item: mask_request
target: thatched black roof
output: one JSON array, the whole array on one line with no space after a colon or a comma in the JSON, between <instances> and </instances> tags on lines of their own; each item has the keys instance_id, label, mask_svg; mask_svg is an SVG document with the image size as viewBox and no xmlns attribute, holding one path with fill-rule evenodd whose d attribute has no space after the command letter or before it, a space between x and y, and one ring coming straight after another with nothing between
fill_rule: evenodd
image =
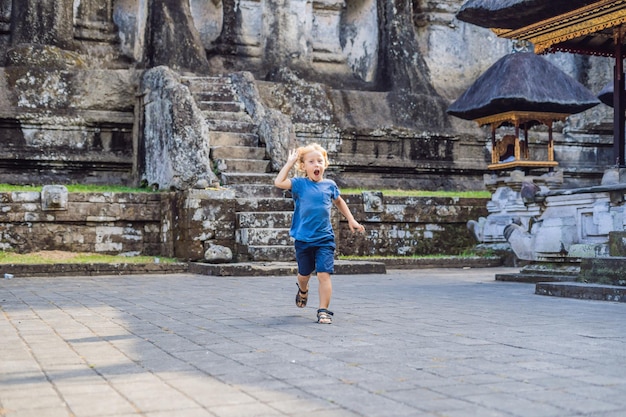
<instances>
[{"instance_id":1,"label":"thatched black roof","mask_svg":"<svg viewBox=\"0 0 626 417\"><path fill-rule=\"evenodd\" d=\"M487 28L516 29L523 27L560 14L565 13L598 1L582 0L470 0L463 4L456 16L459 20Z\"/></svg>"},{"instance_id":2,"label":"thatched black roof","mask_svg":"<svg viewBox=\"0 0 626 417\"><path fill-rule=\"evenodd\" d=\"M471 120L511 111L546 112L568 114L576 114L601 103L588 89L542 57L530 52L508 54L500 59L475 81L447 110L448 114L464 119Z\"/></svg>"},{"instance_id":3,"label":"thatched black roof","mask_svg":"<svg viewBox=\"0 0 626 417\"><path fill-rule=\"evenodd\" d=\"M598 94L598 99L603 103L611 107L614 107L614 96L613 98L614 90L614 83L615 82L611 81L606 84ZM626 85L625 87L625 92L626 90Z\"/></svg>"}]
</instances>

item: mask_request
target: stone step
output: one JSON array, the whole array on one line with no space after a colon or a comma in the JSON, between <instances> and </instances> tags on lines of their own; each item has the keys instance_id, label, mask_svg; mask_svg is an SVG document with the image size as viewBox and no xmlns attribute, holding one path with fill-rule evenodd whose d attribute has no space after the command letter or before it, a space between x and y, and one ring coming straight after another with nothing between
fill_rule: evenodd
<instances>
[{"instance_id":1,"label":"stone step","mask_svg":"<svg viewBox=\"0 0 626 417\"><path fill-rule=\"evenodd\" d=\"M550 274L528 273L521 273L499 274L495 274L495 281L512 282L528 283L549 282L575 282L578 276L574 275L564 275Z\"/></svg>"},{"instance_id":2,"label":"stone step","mask_svg":"<svg viewBox=\"0 0 626 417\"><path fill-rule=\"evenodd\" d=\"M209 90L197 91L192 91L192 94L196 100L201 101L215 101L230 102L237 101L237 95L230 85L218 84L213 85L215 86L211 86Z\"/></svg>"},{"instance_id":3,"label":"stone step","mask_svg":"<svg viewBox=\"0 0 626 417\"><path fill-rule=\"evenodd\" d=\"M251 122L252 121L238 120L217 119L215 120L207 120L207 124L210 131L228 132L239 133L248 133L257 134L257 125Z\"/></svg>"},{"instance_id":4,"label":"stone step","mask_svg":"<svg viewBox=\"0 0 626 417\"><path fill-rule=\"evenodd\" d=\"M293 211L294 206L292 198L237 198L237 212L260 212Z\"/></svg>"},{"instance_id":5,"label":"stone step","mask_svg":"<svg viewBox=\"0 0 626 417\"><path fill-rule=\"evenodd\" d=\"M503 274L496 274L495 279L501 281L535 283L540 282L572 282L577 280L580 270L580 266L578 263L566 264L557 264L537 262L526 265L520 269L519 273Z\"/></svg>"},{"instance_id":6,"label":"stone step","mask_svg":"<svg viewBox=\"0 0 626 417\"><path fill-rule=\"evenodd\" d=\"M251 198L255 199L264 198L284 198L284 191L278 188L273 185L257 184L231 184L224 187L228 188L233 190L238 198Z\"/></svg>"},{"instance_id":7,"label":"stone step","mask_svg":"<svg viewBox=\"0 0 626 417\"><path fill-rule=\"evenodd\" d=\"M270 171L270 160L237 159L231 158L227 159L217 158L214 161L218 170L221 172L256 173L264 173Z\"/></svg>"},{"instance_id":8,"label":"stone step","mask_svg":"<svg viewBox=\"0 0 626 417\"><path fill-rule=\"evenodd\" d=\"M250 245L244 248L244 252L238 254L240 258L244 258L249 261L275 261L279 262L283 261L295 261L295 249L293 246L271 245Z\"/></svg>"},{"instance_id":9,"label":"stone step","mask_svg":"<svg viewBox=\"0 0 626 417\"><path fill-rule=\"evenodd\" d=\"M210 130L211 158L220 174L222 183L225 187L233 190L238 197L237 227L235 231L237 244L236 255L237 260L258 261L292 261L296 258L292 239L289 235L293 206L293 202L284 198L286 193L273 185L275 174L271 173L271 161L266 159L266 149L260 145L256 132L257 127L245 112L245 107L239 100L228 79L224 78L188 77L185 81L189 86L200 109L202 110ZM285 212L277 212L278 207L284 207Z\"/></svg>"},{"instance_id":10,"label":"stone step","mask_svg":"<svg viewBox=\"0 0 626 417\"><path fill-rule=\"evenodd\" d=\"M536 284L535 293L541 295L569 298L591 300L622 302L626 302L626 286L619 286L573 282L568 283L556 282L541 282Z\"/></svg>"},{"instance_id":11,"label":"stone step","mask_svg":"<svg viewBox=\"0 0 626 417\"><path fill-rule=\"evenodd\" d=\"M187 86L192 93L215 92L223 91L227 89L232 91L232 80L228 77L214 77L192 76L185 76L180 79L182 83Z\"/></svg>"},{"instance_id":12,"label":"stone step","mask_svg":"<svg viewBox=\"0 0 626 417\"><path fill-rule=\"evenodd\" d=\"M229 172L224 172L221 174L221 178L223 185L249 184L262 185L271 185L273 186L276 175L275 173L251 173Z\"/></svg>"},{"instance_id":13,"label":"stone step","mask_svg":"<svg viewBox=\"0 0 626 417\"><path fill-rule=\"evenodd\" d=\"M226 121L246 123L253 123L251 117L245 112L241 111L237 112L215 111L210 111L206 110L201 113L207 121Z\"/></svg>"},{"instance_id":14,"label":"stone step","mask_svg":"<svg viewBox=\"0 0 626 417\"><path fill-rule=\"evenodd\" d=\"M238 228L290 228L293 216L293 211L266 211L262 212L258 211L253 211L251 212L238 212L236 216Z\"/></svg>"},{"instance_id":15,"label":"stone step","mask_svg":"<svg viewBox=\"0 0 626 417\"><path fill-rule=\"evenodd\" d=\"M289 229L281 228L240 228L235 231L236 242L241 245L248 246L287 246L291 247L293 244L293 240L289 234Z\"/></svg>"},{"instance_id":16,"label":"stone step","mask_svg":"<svg viewBox=\"0 0 626 417\"><path fill-rule=\"evenodd\" d=\"M216 146L211 148L211 159L223 159L232 158L243 159L264 160L266 157L266 149L262 147L229 146Z\"/></svg>"},{"instance_id":17,"label":"stone step","mask_svg":"<svg viewBox=\"0 0 626 417\"><path fill-rule=\"evenodd\" d=\"M235 146L258 147L259 145L258 135L252 133L230 132L225 132L215 131L210 133L210 145L214 147L219 146Z\"/></svg>"},{"instance_id":18,"label":"stone step","mask_svg":"<svg viewBox=\"0 0 626 417\"><path fill-rule=\"evenodd\" d=\"M242 103L235 101L196 101L197 105L200 110L211 111L227 112L231 112L236 113L244 110L244 107Z\"/></svg>"}]
</instances>

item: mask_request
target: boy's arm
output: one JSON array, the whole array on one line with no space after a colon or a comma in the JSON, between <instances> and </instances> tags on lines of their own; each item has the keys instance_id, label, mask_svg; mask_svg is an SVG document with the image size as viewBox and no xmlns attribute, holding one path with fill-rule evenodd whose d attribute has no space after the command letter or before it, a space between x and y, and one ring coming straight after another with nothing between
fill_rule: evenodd
<instances>
[{"instance_id":1,"label":"boy's arm","mask_svg":"<svg viewBox=\"0 0 626 417\"><path fill-rule=\"evenodd\" d=\"M337 199L333 200L333 202L340 212L348 221L349 227L352 232L358 231L363 233L365 230L364 226L357 222L354 218L345 201L340 195Z\"/></svg>"},{"instance_id":2,"label":"boy's arm","mask_svg":"<svg viewBox=\"0 0 626 417\"><path fill-rule=\"evenodd\" d=\"M288 178L289 172L296 162L299 156L297 150L291 150L287 161L276 177L274 183L276 187L286 190L290 190L292 185L291 184L291 180Z\"/></svg>"}]
</instances>

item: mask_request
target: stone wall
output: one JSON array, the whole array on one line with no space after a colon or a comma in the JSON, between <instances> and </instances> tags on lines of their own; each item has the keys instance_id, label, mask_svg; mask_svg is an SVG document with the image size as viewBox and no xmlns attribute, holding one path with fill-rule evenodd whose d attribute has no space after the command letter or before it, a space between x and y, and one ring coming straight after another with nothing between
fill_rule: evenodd
<instances>
[{"instance_id":1,"label":"stone wall","mask_svg":"<svg viewBox=\"0 0 626 417\"><path fill-rule=\"evenodd\" d=\"M50 204L44 192L30 191L32 192L10 192L0 193L0 249L25 253L44 250L55 250L109 254L148 255L173 256L173 251L170 226L172 221L170 208L173 195L168 193L61 193L61 197L54 204Z\"/></svg>"},{"instance_id":2,"label":"stone wall","mask_svg":"<svg viewBox=\"0 0 626 417\"><path fill-rule=\"evenodd\" d=\"M344 197L353 214L366 228L365 235L351 233L345 219L337 213L340 227L336 228L338 253L342 255L371 255L376 256L450 254L455 255L475 246L476 242L467 229L467 221L486 214L486 199L415 197L391 197L378 193L364 193L360 195L348 195Z\"/></svg>"},{"instance_id":3,"label":"stone wall","mask_svg":"<svg viewBox=\"0 0 626 417\"><path fill-rule=\"evenodd\" d=\"M237 201L232 191L192 190L183 192L153 193L62 193L51 198L45 186L43 192L0 192L0 250L10 250L23 253L45 250L56 250L110 254L147 255L175 257L181 260L201 260L210 245L226 246L236 253L236 221ZM475 244L466 227L467 221L486 215L485 199L429 198L405 198L366 193L362 195L346 195L345 199L357 219L366 226L366 235L351 234L342 216L335 209L338 254L386 256L394 255L457 254Z\"/></svg>"}]
</instances>

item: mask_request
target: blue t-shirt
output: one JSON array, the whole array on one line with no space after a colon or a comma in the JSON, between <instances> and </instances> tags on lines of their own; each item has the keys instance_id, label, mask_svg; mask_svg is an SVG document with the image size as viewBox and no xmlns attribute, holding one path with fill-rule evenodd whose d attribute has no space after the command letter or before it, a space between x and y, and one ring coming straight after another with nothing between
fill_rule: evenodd
<instances>
[{"instance_id":1,"label":"blue t-shirt","mask_svg":"<svg viewBox=\"0 0 626 417\"><path fill-rule=\"evenodd\" d=\"M290 234L294 239L305 242L334 241L334 234L330 219L333 201L339 197L340 193L335 181L325 179L319 182L315 182L305 177L291 178L291 189L295 205L294 212Z\"/></svg>"}]
</instances>

